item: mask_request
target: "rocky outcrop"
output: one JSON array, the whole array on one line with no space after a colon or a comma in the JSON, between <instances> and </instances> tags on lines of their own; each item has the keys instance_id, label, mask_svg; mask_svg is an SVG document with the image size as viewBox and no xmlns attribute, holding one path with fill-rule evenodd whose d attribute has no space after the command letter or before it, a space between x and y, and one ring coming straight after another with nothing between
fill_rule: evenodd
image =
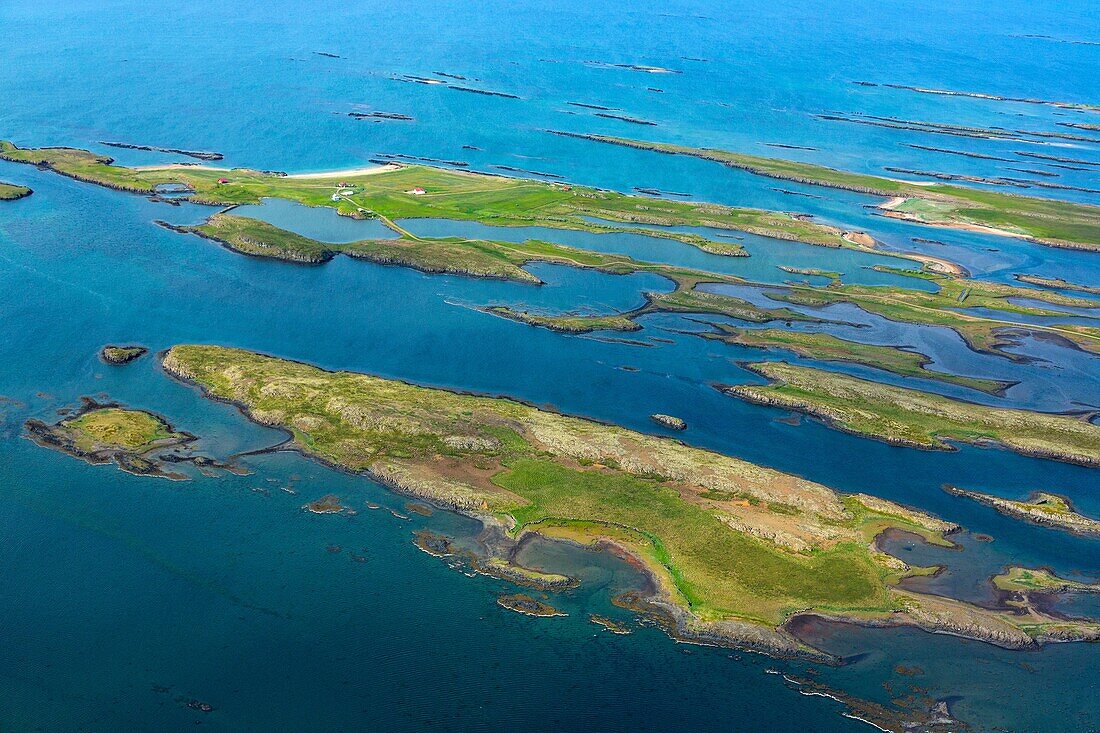
<instances>
[{"instance_id":1,"label":"rocky outcrop","mask_svg":"<svg viewBox=\"0 0 1100 733\"><path fill-rule=\"evenodd\" d=\"M659 413L650 415L651 420L664 427L674 430L681 431L687 429L687 423L682 419L677 417Z\"/></svg>"},{"instance_id":2,"label":"rocky outcrop","mask_svg":"<svg viewBox=\"0 0 1100 733\"><path fill-rule=\"evenodd\" d=\"M118 148L136 150L167 153L172 154L178 154L194 158L205 161L215 161L222 160L224 156L218 152L200 151L133 144L118 142L98 141L101 145Z\"/></svg>"},{"instance_id":3,"label":"rocky outcrop","mask_svg":"<svg viewBox=\"0 0 1100 733\"><path fill-rule=\"evenodd\" d=\"M149 351L146 347L135 345L122 346L116 345L106 345L100 351L99 356L106 363L113 365L122 365L127 364L145 355Z\"/></svg>"}]
</instances>

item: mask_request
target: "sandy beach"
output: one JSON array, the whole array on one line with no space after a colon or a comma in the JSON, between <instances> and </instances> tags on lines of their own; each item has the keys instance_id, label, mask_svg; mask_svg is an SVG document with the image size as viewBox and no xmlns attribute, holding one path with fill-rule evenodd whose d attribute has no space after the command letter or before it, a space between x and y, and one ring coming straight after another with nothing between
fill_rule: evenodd
<instances>
[{"instance_id":1,"label":"sandy beach","mask_svg":"<svg viewBox=\"0 0 1100 733\"><path fill-rule=\"evenodd\" d=\"M395 163L381 165L375 165L368 167L346 169L331 171L290 174L287 178L301 179L306 178L337 178L370 175L402 169L403 166Z\"/></svg>"},{"instance_id":2,"label":"sandy beach","mask_svg":"<svg viewBox=\"0 0 1100 733\"><path fill-rule=\"evenodd\" d=\"M339 170L288 174L285 178L300 179L331 179L372 175L402 169L402 165L398 163L389 163L382 165L374 165L367 167L343 169ZM211 166L180 164L137 166L134 170L202 170L228 173L235 169Z\"/></svg>"}]
</instances>

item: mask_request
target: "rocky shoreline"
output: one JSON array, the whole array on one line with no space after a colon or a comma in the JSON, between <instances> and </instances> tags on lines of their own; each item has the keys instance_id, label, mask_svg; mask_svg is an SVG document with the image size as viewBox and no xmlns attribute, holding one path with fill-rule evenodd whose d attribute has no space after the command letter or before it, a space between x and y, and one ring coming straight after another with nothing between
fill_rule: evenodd
<instances>
[{"instance_id":1,"label":"rocky shoreline","mask_svg":"<svg viewBox=\"0 0 1100 733\"><path fill-rule=\"evenodd\" d=\"M216 161L221 160L225 157L220 153L207 151L200 151L144 145L126 143L122 142L99 141L99 144L110 147L125 149L183 155L189 157L205 161Z\"/></svg>"}]
</instances>

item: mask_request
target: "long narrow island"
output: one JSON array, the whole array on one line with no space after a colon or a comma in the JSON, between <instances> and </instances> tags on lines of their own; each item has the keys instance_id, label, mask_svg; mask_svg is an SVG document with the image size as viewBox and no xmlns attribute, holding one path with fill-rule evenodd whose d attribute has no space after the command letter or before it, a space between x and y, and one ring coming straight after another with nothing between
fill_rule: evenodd
<instances>
[{"instance_id":1,"label":"long narrow island","mask_svg":"<svg viewBox=\"0 0 1100 733\"><path fill-rule=\"evenodd\" d=\"M875 497L840 494L819 484L664 438L550 412L508 399L461 394L352 372L336 372L243 350L214 346L182 345L171 348L162 359L167 373L194 384L208 397L234 403L253 421L288 431L288 445L323 462L376 479L398 491L471 515L516 541L529 533L588 544L610 545L636 559L652 580L652 597L645 603L677 636L746 647L783 655L821 657L786 629L790 619L812 613L867 624L903 624L976 638L1011 648L1029 647L1047 640L1100 639L1100 626L1050 617L1038 610L988 609L900 589L897 581L917 571L877 549L876 538L888 528L901 529L942 545L954 525Z\"/></svg>"},{"instance_id":2,"label":"long narrow island","mask_svg":"<svg viewBox=\"0 0 1100 733\"><path fill-rule=\"evenodd\" d=\"M810 367L777 362L746 364L750 370L770 380L766 385L742 384L718 387L725 393L753 403L789 409L813 415L833 427L856 434L876 438L895 445L929 449L951 449L950 441L980 445L998 445L1025 455L1089 466L1100 466L1100 428L1082 417L986 406Z\"/></svg>"},{"instance_id":3,"label":"long narrow island","mask_svg":"<svg viewBox=\"0 0 1100 733\"><path fill-rule=\"evenodd\" d=\"M917 182L838 170L817 164L758 156L712 148L703 148L593 134L551 131L559 135L660 153L697 157L763 176L805 184L846 190L889 198L878 207L884 215L917 223L1021 237L1050 246L1100 252L1100 207L1044 198L1012 194L953 184Z\"/></svg>"}]
</instances>

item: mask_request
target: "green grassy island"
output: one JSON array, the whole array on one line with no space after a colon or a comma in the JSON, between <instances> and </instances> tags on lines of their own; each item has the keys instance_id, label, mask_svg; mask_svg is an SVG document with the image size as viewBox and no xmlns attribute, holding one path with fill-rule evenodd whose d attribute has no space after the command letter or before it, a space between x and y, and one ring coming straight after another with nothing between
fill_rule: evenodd
<instances>
[{"instance_id":1,"label":"green grassy island","mask_svg":"<svg viewBox=\"0 0 1100 733\"><path fill-rule=\"evenodd\" d=\"M17 200L31 195L34 192L30 188L16 184L12 184L0 181L0 201L8 201Z\"/></svg>"},{"instance_id":2,"label":"green grassy island","mask_svg":"<svg viewBox=\"0 0 1100 733\"><path fill-rule=\"evenodd\" d=\"M898 445L931 449L949 449L949 441L1000 445L1022 454L1090 466L1100 465L1100 427L1072 416L984 406L920 391L874 382L838 373L779 362L748 364L750 369L770 380L769 385L737 385L720 387L723 392L755 403L790 409L810 414L839 429Z\"/></svg>"},{"instance_id":3,"label":"green grassy island","mask_svg":"<svg viewBox=\"0 0 1100 733\"><path fill-rule=\"evenodd\" d=\"M715 323L716 333L705 333L700 335L732 345L761 349L790 351L801 357L816 360L861 364L899 375L939 381L963 386L993 394L1001 393L1012 384L994 380L963 376L926 369L931 359L923 354L892 346L870 345L838 338L829 334L775 329L751 329Z\"/></svg>"},{"instance_id":4,"label":"green grassy island","mask_svg":"<svg viewBox=\"0 0 1100 733\"><path fill-rule=\"evenodd\" d=\"M674 621L675 633L694 639L745 646L779 654L818 656L783 629L790 617L812 612L867 623L908 624L956 633L1012 647L1032 646L1040 640L1093 638L1099 632L1092 626L1033 615L1025 628L1012 614L900 590L894 584L913 570L875 547L875 538L888 528L902 529L943 545L953 525L873 496L841 494L810 481L660 437L543 410L507 399L463 394L355 373L337 372L242 350L215 346L184 345L171 348L163 358L164 369L213 398L233 402L252 420L288 431L293 447L321 461L369 476L405 494L472 515L517 541L529 533L588 544L610 544L638 560L654 584L652 604Z\"/></svg>"},{"instance_id":5,"label":"green grassy island","mask_svg":"<svg viewBox=\"0 0 1100 733\"><path fill-rule=\"evenodd\" d=\"M886 215L919 223L1022 237L1045 245L1100 252L1100 207L942 183L927 184L842 171L815 164L743 154L724 150L636 140L601 135L555 132L561 135L662 153L702 158L767 177L888 197L889 201L878 208Z\"/></svg>"},{"instance_id":6,"label":"green grassy island","mask_svg":"<svg viewBox=\"0 0 1100 733\"><path fill-rule=\"evenodd\" d=\"M1100 592L1100 585L1093 585L1065 579L1045 570L1039 569L1031 569L1014 566L1008 568L1002 573L992 579L994 586L999 590L1023 594L1039 593L1044 594L1057 594L1069 591L1086 592Z\"/></svg>"},{"instance_id":7,"label":"green grassy island","mask_svg":"<svg viewBox=\"0 0 1100 733\"><path fill-rule=\"evenodd\" d=\"M553 315L541 314L518 310L505 306L491 306L484 309L488 313L531 325L545 328L563 333L578 334L607 330L628 332L640 330L643 328L626 315L613 314L609 315L579 315L575 314Z\"/></svg>"},{"instance_id":8,"label":"green grassy island","mask_svg":"<svg viewBox=\"0 0 1100 733\"><path fill-rule=\"evenodd\" d=\"M1013 316L1067 318L1066 312L1014 301L1024 299L1080 309L1100 309L1100 301L1068 296L1055 292L944 275L933 272L879 267L894 274L935 282L937 290L933 292L897 286L877 286L833 284L823 287L791 283L766 294L775 301L817 308L837 303L851 303L870 313L900 322L949 328L957 333L972 350L1021 362L1028 358L1004 349L1013 344L1014 332L1038 332L1089 352L1100 353L1100 327L1069 323L1038 324ZM637 330L636 321L640 316L660 312L724 316L752 323L829 322L785 307L764 308L738 297L695 289L701 283L753 284L734 276L700 273L633 261L618 268L598 267L607 272L642 271L665 275L677 285L673 292L646 294L646 305L632 311L596 316L573 315L553 316L527 314L501 305L491 309L495 314L564 332L577 333L609 329L624 331ZM785 337L789 342L802 341L807 358L826 358L886 368L882 364L913 360L904 354L886 357L885 347L876 347L838 339L809 339L802 334ZM947 375L939 378L994 393L1008 384ZM923 370L912 374L934 379L938 373ZM966 311L982 308L979 314Z\"/></svg>"},{"instance_id":9,"label":"green grassy island","mask_svg":"<svg viewBox=\"0 0 1100 733\"><path fill-rule=\"evenodd\" d=\"M40 445L64 452L93 464L115 463L123 470L132 474L184 478L166 470L155 454L168 449L183 446L195 440L195 436L174 430L160 417L145 411L126 408L111 404L103 405L86 398L82 409L75 415L52 425L36 420L28 420L25 426L30 437Z\"/></svg>"},{"instance_id":10,"label":"green grassy island","mask_svg":"<svg viewBox=\"0 0 1100 733\"><path fill-rule=\"evenodd\" d=\"M778 269L787 273L801 275L825 278L831 280L838 280L842 277L839 272L824 270L817 268L805 268L779 265Z\"/></svg>"},{"instance_id":11,"label":"green grassy island","mask_svg":"<svg viewBox=\"0 0 1100 733\"><path fill-rule=\"evenodd\" d=\"M972 499L995 509L1002 514L1034 523L1080 534L1100 536L1100 521L1083 515L1075 511L1070 502L1063 496L1046 492L1035 492L1026 500L1013 500L947 485L945 489L951 494Z\"/></svg>"},{"instance_id":12,"label":"green grassy island","mask_svg":"<svg viewBox=\"0 0 1100 733\"><path fill-rule=\"evenodd\" d=\"M8 141L0 141L0 159L39 166L78 180L138 194L155 195L165 186L184 187L192 202L223 206L258 203L267 197L283 198L312 206L326 206L355 218L377 217L388 224L403 218L436 218L473 221L502 226L537 226L598 232L633 232L637 229L622 225L697 226L740 231L823 246L852 246L841 230L787 213L632 196L594 188L415 165L394 164L335 174L287 175L241 168L221 169L195 165L133 168L114 165L112 158L73 148L20 148ZM677 240L716 254L743 256L747 253L739 245L711 240L697 234L657 230L653 235Z\"/></svg>"}]
</instances>

